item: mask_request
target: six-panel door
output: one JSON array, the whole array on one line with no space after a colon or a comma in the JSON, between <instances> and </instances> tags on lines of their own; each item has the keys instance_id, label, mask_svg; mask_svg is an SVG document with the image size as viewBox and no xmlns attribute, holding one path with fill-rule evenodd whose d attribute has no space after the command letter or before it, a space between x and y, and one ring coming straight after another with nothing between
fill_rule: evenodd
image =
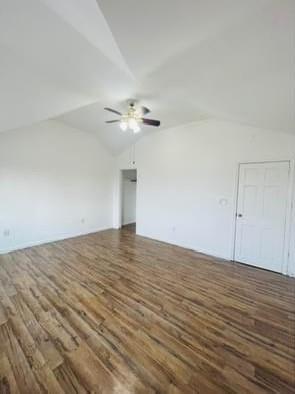
<instances>
[{"instance_id":1,"label":"six-panel door","mask_svg":"<svg viewBox=\"0 0 295 394\"><path fill-rule=\"evenodd\" d=\"M278 272L282 272L282 267L284 259L284 252L286 225L286 215L288 195L289 174L290 162L271 162L267 163L240 164L239 177L236 232L235 255L235 260L241 262L267 269Z\"/></svg>"}]
</instances>

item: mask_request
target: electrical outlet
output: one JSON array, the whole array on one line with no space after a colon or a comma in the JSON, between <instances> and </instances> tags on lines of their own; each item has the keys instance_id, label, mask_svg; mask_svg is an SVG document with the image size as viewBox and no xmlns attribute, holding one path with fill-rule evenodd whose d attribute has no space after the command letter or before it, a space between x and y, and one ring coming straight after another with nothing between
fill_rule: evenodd
<instances>
[{"instance_id":1,"label":"electrical outlet","mask_svg":"<svg viewBox=\"0 0 295 394\"><path fill-rule=\"evenodd\" d=\"M10 235L10 230L9 229L5 229L3 232L3 236L5 237L9 237Z\"/></svg>"}]
</instances>

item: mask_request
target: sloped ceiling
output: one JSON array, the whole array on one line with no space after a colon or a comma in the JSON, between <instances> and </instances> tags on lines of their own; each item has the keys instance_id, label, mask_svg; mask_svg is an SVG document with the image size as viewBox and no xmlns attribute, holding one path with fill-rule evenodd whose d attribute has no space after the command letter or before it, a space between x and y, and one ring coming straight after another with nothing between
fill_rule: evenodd
<instances>
[{"instance_id":1,"label":"sloped ceiling","mask_svg":"<svg viewBox=\"0 0 295 394\"><path fill-rule=\"evenodd\" d=\"M105 125L105 120L113 117L102 109L106 105L124 111L126 98L138 98L142 105L152 108L151 118L161 119L163 128L211 117L225 119L264 128L295 133L294 97L295 35L295 0L152 0L148 1L130 0L119 1L115 0L0 0L0 131L5 131L50 118L55 118L87 132L95 133L104 145L115 155L144 135L158 130L146 127L136 136L128 132L122 133L117 124Z\"/></svg>"}]
</instances>

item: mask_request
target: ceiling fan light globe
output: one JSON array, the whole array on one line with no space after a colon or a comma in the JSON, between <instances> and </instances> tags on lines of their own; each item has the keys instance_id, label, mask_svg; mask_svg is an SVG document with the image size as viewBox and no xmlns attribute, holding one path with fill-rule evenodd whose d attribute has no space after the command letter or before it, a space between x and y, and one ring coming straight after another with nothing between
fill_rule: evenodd
<instances>
[{"instance_id":1,"label":"ceiling fan light globe","mask_svg":"<svg viewBox=\"0 0 295 394\"><path fill-rule=\"evenodd\" d=\"M122 131L126 131L128 126L127 122L123 121L120 122L120 127Z\"/></svg>"},{"instance_id":2,"label":"ceiling fan light globe","mask_svg":"<svg viewBox=\"0 0 295 394\"><path fill-rule=\"evenodd\" d=\"M136 120L134 118L130 118L128 124L129 122L129 128L133 130L138 128L138 124Z\"/></svg>"},{"instance_id":3,"label":"ceiling fan light globe","mask_svg":"<svg viewBox=\"0 0 295 394\"><path fill-rule=\"evenodd\" d=\"M136 133L140 132L141 130L140 126L137 124L137 126L133 128L133 132Z\"/></svg>"}]
</instances>

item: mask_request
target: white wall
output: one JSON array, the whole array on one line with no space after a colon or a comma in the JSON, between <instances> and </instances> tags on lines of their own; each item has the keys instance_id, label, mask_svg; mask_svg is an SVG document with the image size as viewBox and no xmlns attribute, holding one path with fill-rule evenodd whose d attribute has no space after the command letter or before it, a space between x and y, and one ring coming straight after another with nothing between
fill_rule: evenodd
<instances>
[{"instance_id":1,"label":"white wall","mask_svg":"<svg viewBox=\"0 0 295 394\"><path fill-rule=\"evenodd\" d=\"M295 159L295 136L243 126L231 123L212 120L208 120L154 133L136 143L135 154L138 181L137 186L137 234L176 244L227 259L232 258L236 190L238 162L246 162ZM130 152L126 151L118 159L118 168L133 168L130 159ZM289 268L295 275L295 264L294 259ZM291 244L295 255L294 238ZM227 201L226 205L221 204L222 199Z\"/></svg>"},{"instance_id":2,"label":"white wall","mask_svg":"<svg viewBox=\"0 0 295 394\"><path fill-rule=\"evenodd\" d=\"M137 168L137 207L136 212L137 230L139 234L176 244L228 259L232 259L232 252L237 172L238 162L295 159L295 136L247 127L232 123L209 120L151 134L138 142L135 148L135 165L130 164L134 154L127 151L117 158L116 172L114 160L93 135L77 130L55 121L49 121L25 128L0 134L0 253L39 243L95 231L118 225L119 209L119 169ZM293 210L292 257L289 273L295 274L295 212ZM227 205L220 205L220 199L227 200Z\"/></svg>"},{"instance_id":3,"label":"white wall","mask_svg":"<svg viewBox=\"0 0 295 394\"><path fill-rule=\"evenodd\" d=\"M53 121L47 121L33 126L0 134L0 253L47 241L59 239L112 227L113 159L109 154L99 143L95 136L69 127L59 122Z\"/></svg>"},{"instance_id":4,"label":"white wall","mask_svg":"<svg viewBox=\"0 0 295 394\"><path fill-rule=\"evenodd\" d=\"M131 181L130 179L123 178L122 189L123 194L122 195L123 204L122 208L122 224L125 225L133 223L137 222L136 221L136 183Z\"/></svg>"}]
</instances>

